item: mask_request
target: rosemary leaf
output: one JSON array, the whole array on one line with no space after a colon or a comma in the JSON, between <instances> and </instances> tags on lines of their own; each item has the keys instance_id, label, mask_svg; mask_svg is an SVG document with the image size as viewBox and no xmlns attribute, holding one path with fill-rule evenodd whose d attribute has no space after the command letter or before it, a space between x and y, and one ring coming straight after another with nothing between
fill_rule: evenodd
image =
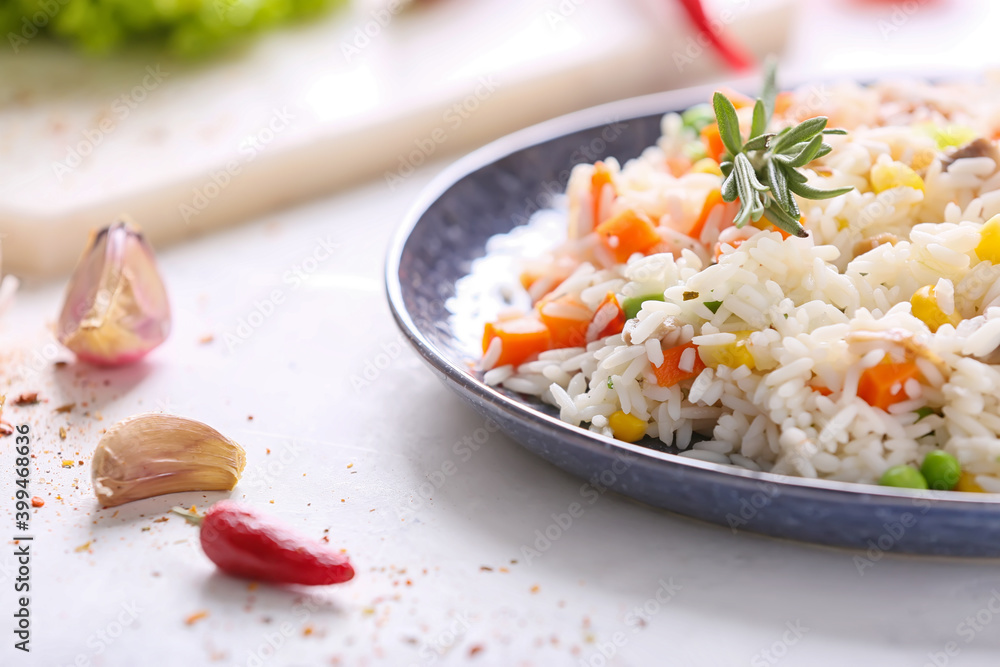
<instances>
[{"instance_id":1,"label":"rosemary leaf","mask_svg":"<svg viewBox=\"0 0 1000 667\"><path fill-rule=\"evenodd\" d=\"M842 195L854 189L853 186L848 186L829 190L825 190L814 188L805 183L789 183L789 189L796 194L802 197L815 200L827 199Z\"/></svg>"},{"instance_id":2,"label":"rosemary leaf","mask_svg":"<svg viewBox=\"0 0 1000 667\"><path fill-rule=\"evenodd\" d=\"M815 135L820 132L825 128L828 121L826 117L821 116L806 120L794 127L782 131L772 147L772 151L776 153L784 153L796 144L805 141L809 141Z\"/></svg>"},{"instance_id":3,"label":"rosemary leaf","mask_svg":"<svg viewBox=\"0 0 1000 667\"><path fill-rule=\"evenodd\" d=\"M721 138L726 149L733 155L738 154L743 144L742 137L739 127L739 123L735 108L731 101L720 92L716 92L713 99L713 105L715 110Z\"/></svg>"},{"instance_id":4,"label":"rosemary leaf","mask_svg":"<svg viewBox=\"0 0 1000 667\"><path fill-rule=\"evenodd\" d=\"M763 101L759 98L755 103L752 117L752 121L748 145L756 138L759 137L765 133L767 124L767 117ZM744 145L744 150L753 150L752 148L748 148Z\"/></svg>"}]
</instances>

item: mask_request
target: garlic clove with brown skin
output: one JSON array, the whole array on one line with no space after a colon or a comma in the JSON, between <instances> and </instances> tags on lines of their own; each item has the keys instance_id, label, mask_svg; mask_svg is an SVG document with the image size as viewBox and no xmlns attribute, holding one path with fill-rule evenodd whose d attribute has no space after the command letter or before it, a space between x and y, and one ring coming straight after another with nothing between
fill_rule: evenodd
<instances>
[{"instance_id":1,"label":"garlic clove with brown skin","mask_svg":"<svg viewBox=\"0 0 1000 667\"><path fill-rule=\"evenodd\" d=\"M165 287L156 264L154 253L137 226L122 219L92 234L68 284L64 304L59 318L57 334L60 342L76 354L79 359L96 365L113 366L131 363L143 357L167 338L171 325L171 313Z\"/></svg>"},{"instance_id":2,"label":"garlic clove with brown skin","mask_svg":"<svg viewBox=\"0 0 1000 667\"><path fill-rule=\"evenodd\" d=\"M111 507L141 499L177 492L192 491L228 491L236 485L245 467L246 457L242 447L206 424L186 418L158 413L147 413L128 418L112 426L100 440L92 460L92 481L95 494L103 506Z\"/></svg>"}]
</instances>

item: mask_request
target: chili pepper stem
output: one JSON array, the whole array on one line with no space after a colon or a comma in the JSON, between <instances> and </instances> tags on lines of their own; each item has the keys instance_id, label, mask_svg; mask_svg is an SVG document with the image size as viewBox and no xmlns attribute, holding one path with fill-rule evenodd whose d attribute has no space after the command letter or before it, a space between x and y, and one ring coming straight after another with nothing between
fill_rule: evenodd
<instances>
[{"instance_id":1,"label":"chili pepper stem","mask_svg":"<svg viewBox=\"0 0 1000 667\"><path fill-rule=\"evenodd\" d=\"M190 524L200 527L204 519L203 515L197 513L193 507L189 509L182 507L173 507L170 511L184 518Z\"/></svg>"}]
</instances>

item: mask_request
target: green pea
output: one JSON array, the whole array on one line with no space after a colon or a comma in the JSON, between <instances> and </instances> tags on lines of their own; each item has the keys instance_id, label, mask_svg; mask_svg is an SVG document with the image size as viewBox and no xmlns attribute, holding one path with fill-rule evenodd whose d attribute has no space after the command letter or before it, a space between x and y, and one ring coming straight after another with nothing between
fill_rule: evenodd
<instances>
[{"instance_id":1,"label":"green pea","mask_svg":"<svg viewBox=\"0 0 1000 667\"><path fill-rule=\"evenodd\" d=\"M933 450L926 455L921 466L921 471L930 488L937 490L953 490L958 483L961 473L961 468L957 458L943 451Z\"/></svg>"},{"instance_id":2,"label":"green pea","mask_svg":"<svg viewBox=\"0 0 1000 667\"><path fill-rule=\"evenodd\" d=\"M622 307L627 319L632 319L636 317L642 306L645 301L664 301L664 294L654 294L635 297L629 297L623 300Z\"/></svg>"},{"instance_id":3,"label":"green pea","mask_svg":"<svg viewBox=\"0 0 1000 667\"><path fill-rule=\"evenodd\" d=\"M928 489L927 481L918 469L908 465L897 465L886 470L879 481L880 485L900 488L923 489Z\"/></svg>"},{"instance_id":4,"label":"green pea","mask_svg":"<svg viewBox=\"0 0 1000 667\"><path fill-rule=\"evenodd\" d=\"M700 104L690 108L681 114L682 122L685 126L689 127L698 133L706 126L716 121L713 108L707 104Z\"/></svg>"}]
</instances>

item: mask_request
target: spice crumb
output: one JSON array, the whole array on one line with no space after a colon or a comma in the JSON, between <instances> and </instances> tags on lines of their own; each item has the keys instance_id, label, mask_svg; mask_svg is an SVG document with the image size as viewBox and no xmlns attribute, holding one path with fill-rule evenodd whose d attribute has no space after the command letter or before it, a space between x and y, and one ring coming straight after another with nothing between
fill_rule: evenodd
<instances>
[{"instance_id":1,"label":"spice crumb","mask_svg":"<svg viewBox=\"0 0 1000 667\"><path fill-rule=\"evenodd\" d=\"M66 459L63 459L61 465L64 468L72 468L74 465L74 461Z\"/></svg>"},{"instance_id":2,"label":"spice crumb","mask_svg":"<svg viewBox=\"0 0 1000 667\"><path fill-rule=\"evenodd\" d=\"M32 392L28 393L23 393L13 400L13 405L18 406L22 406L33 405L39 403L38 392Z\"/></svg>"},{"instance_id":3,"label":"spice crumb","mask_svg":"<svg viewBox=\"0 0 1000 667\"><path fill-rule=\"evenodd\" d=\"M76 547L74 551L77 553L81 553L82 552L87 551L91 548L92 541L88 541L83 544Z\"/></svg>"},{"instance_id":4,"label":"spice crumb","mask_svg":"<svg viewBox=\"0 0 1000 667\"><path fill-rule=\"evenodd\" d=\"M540 586L536 584L531 587L530 592L534 594L538 593L540 590Z\"/></svg>"},{"instance_id":5,"label":"spice crumb","mask_svg":"<svg viewBox=\"0 0 1000 667\"><path fill-rule=\"evenodd\" d=\"M64 414L71 412L75 407L77 403L69 403L60 406L54 409L54 412Z\"/></svg>"},{"instance_id":6,"label":"spice crumb","mask_svg":"<svg viewBox=\"0 0 1000 667\"><path fill-rule=\"evenodd\" d=\"M474 657L485 649L483 646L479 644L469 647L469 657Z\"/></svg>"},{"instance_id":7,"label":"spice crumb","mask_svg":"<svg viewBox=\"0 0 1000 667\"><path fill-rule=\"evenodd\" d=\"M482 565L484 566L480 566L480 571L488 572L492 572L493 571L493 567Z\"/></svg>"},{"instance_id":8,"label":"spice crumb","mask_svg":"<svg viewBox=\"0 0 1000 667\"><path fill-rule=\"evenodd\" d=\"M309 636L313 634L314 630L312 626L306 626L303 630L303 636Z\"/></svg>"},{"instance_id":9,"label":"spice crumb","mask_svg":"<svg viewBox=\"0 0 1000 667\"><path fill-rule=\"evenodd\" d=\"M349 469L353 467L354 464L352 463L348 463L346 467Z\"/></svg>"},{"instance_id":10,"label":"spice crumb","mask_svg":"<svg viewBox=\"0 0 1000 667\"><path fill-rule=\"evenodd\" d=\"M205 618L209 615L208 611L203 610L194 613L190 615L185 619L185 623L190 626Z\"/></svg>"},{"instance_id":11,"label":"spice crumb","mask_svg":"<svg viewBox=\"0 0 1000 667\"><path fill-rule=\"evenodd\" d=\"M31 497L31 503L32 507L39 508L44 506L44 500L37 496Z\"/></svg>"},{"instance_id":12,"label":"spice crumb","mask_svg":"<svg viewBox=\"0 0 1000 667\"><path fill-rule=\"evenodd\" d=\"M67 433L65 428L60 426L59 431L59 435L60 439L65 440L67 436Z\"/></svg>"},{"instance_id":13,"label":"spice crumb","mask_svg":"<svg viewBox=\"0 0 1000 667\"><path fill-rule=\"evenodd\" d=\"M214 334L207 334L200 337L198 342L201 344L211 344L214 340Z\"/></svg>"}]
</instances>

